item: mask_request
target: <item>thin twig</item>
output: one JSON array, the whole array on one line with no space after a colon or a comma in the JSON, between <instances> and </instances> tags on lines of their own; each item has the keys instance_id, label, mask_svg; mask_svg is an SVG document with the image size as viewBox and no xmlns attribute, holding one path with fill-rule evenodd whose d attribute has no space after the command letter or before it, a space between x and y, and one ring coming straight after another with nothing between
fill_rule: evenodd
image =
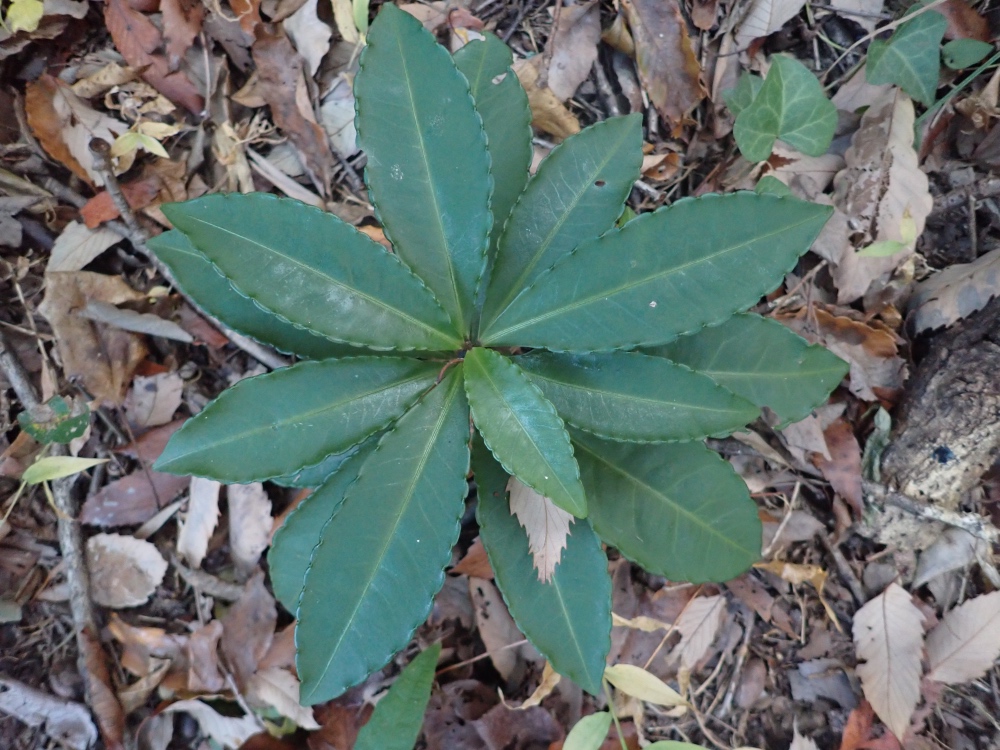
<instances>
[{"instance_id":1,"label":"thin twig","mask_svg":"<svg viewBox=\"0 0 1000 750\"><path fill-rule=\"evenodd\" d=\"M863 490L867 500L894 506L910 514L926 520L938 522L964 530L977 538L994 544L1000 541L1000 531L986 518L973 513L963 513L947 510L930 504L917 501L897 491L892 490L880 484L863 480Z\"/></svg>"}]
</instances>

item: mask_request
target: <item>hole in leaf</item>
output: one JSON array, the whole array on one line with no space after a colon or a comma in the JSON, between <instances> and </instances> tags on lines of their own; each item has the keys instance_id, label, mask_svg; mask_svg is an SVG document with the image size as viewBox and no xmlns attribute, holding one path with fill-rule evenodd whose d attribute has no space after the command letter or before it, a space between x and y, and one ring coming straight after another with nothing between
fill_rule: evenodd
<instances>
[{"instance_id":1,"label":"hole in leaf","mask_svg":"<svg viewBox=\"0 0 1000 750\"><path fill-rule=\"evenodd\" d=\"M593 184L598 187L602 187L606 185L606 182L603 180L598 180Z\"/></svg>"}]
</instances>

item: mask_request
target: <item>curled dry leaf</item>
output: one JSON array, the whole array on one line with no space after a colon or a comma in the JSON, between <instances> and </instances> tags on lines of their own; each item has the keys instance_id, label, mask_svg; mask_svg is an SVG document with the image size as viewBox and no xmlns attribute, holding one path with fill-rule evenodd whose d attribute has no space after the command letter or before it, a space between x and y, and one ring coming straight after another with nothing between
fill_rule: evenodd
<instances>
[{"instance_id":1,"label":"curled dry leaf","mask_svg":"<svg viewBox=\"0 0 1000 750\"><path fill-rule=\"evenodd\" d=\"M167 563L153 544L130 536L101 533L88 539L86 548L87 562L91 577L91 590L93 598L98 604L111 608L123 608L137 606L146 602L162 581L167 569Z\"/></svg>"},{"instance_id":2,"label":"curled dry leaf","mask_svg":"<svg viewBox=\"0 0 1000 750\"><path fill-rule=\"evenodd\" d=\"M949 611L927 636L927 653L930 666L929 679L948 684L959 684L981 678L1000 656L1000 591L995 591L969 600Z\"/></svg>"},{"instance_id":3,"label":"curled dry leaf","mask_svg":"<svg viewBox=\"0 0 1000 750\"><path fill-rule=\"evenodd\" d=\"M706 655L720 628L726 608L724 596L719 595L705 597L698 597L691 600L679 617L676 623L676 630L681 633L681 639L673 653L679 656L681 666L690 670Z\"/></svg>"},{"instance_id":4,"label":"curled dry leaf","mask_svg":"<svg viewBox=\"0 0 1000 750\"><path fill-rule=\"evenodd\" d=\"M524 529L528 538L529 548L539 580L545 583L551 579L561 558L562 551L566 546L573 518L570 514L558 507L548 498L541 495L512 476L506 488L510 494L510 510Z\"/></svg>"},{"instance_id":5,"label":"curled dry leaf","mask_svg":"<svg viewBox=\"0 0 1000 750\"><path fill-rule=\"evenodd\" d=\"M597 56L597 46L601 36L600 16L598 3L594 0L586 3L564 6L560 12L557 25L550 43L552 52L548 72L548 86L559 99L564 101L572 97L578 88L589 75Z\"/></svg>"},{"instance_id":6,"label":"curled dry leaf","mask_svg":"<svg viewBox=\"0 0 1000 750\"><path fill-rule=\"evenodd\" d=\"M217 524L219 515L218 503L221 484L215 481L194 476L191 480L187 512L178 532L177 545L177 553L194 568L199 568L207 552L209 540Z\"/></svg>"},{"instance_id":7,"label":"curled dry leaf","mask_svg":"<svg viewBox=\"0 0 1000 750\"><path fill-rule=\"evenodd\" d=\"M903 738L920 695L921 659L923 648L923 615L913 603L909 594L897 584L891 583L883 593L870 601L854 614L853 635L858 658L865 661L856 668L865 696L879 717L899 740Z\"/></svg>"},{"instance_id":8,"label":"curled dry leaf","mask_svg":"<svg viewBox=\"0 0 1000 750\"><path fill-rule=\"evenodd\" d=\"M532 58L516 60L513 69L527 94L532 117L532 125L560 139L566 138L580 131L580 125L575 115L565 107L552 90L538 85L540 63L543 56L539 55Z\"/></svg>"}]
</instances>

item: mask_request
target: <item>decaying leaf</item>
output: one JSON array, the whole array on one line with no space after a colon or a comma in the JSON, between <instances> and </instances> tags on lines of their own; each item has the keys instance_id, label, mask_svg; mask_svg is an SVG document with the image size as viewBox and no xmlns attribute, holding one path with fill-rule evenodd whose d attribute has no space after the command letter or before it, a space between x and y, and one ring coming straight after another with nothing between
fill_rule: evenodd
<instances>
[{"instance_id":1,"label":"decaying leaf","mask_svg":"<svg viewBox=\"0 0 1000 750\"><path fill-rule=\"evenodd\" d=\"M229 509L229 521L230 543L233 560L239 573L245 578L256 568L259 558L270 542L270 533L273 525L271 502L261 483L252 483L245 485L230 485L227 489Z\"/></svg>"},{"instance_id":2,"label":"decaying leaf","mask_svg":"<svg viewBox=\"0 0 1000 750\"><path fill-rule=\"evenodd\" d=\"M194 568L200 567L207 551L209 540L217 524L219 515L218 503L221 484L215 481L194 476L191 480L187 512L179 529L177 539L177 553Z\"/></svg>"},{"instance_id":3,"label":"decaying leaf","mask_svg":"<svg viewBox=\"0 0 1000 750\"><path fill-rule=\"evenodd\" d=\"M647 702L669 707L687 705L683 697L654 675L640 667L628 664L617 664L606 667L604 677L617 689L626 694Z\"/></svg>"},{"instance_id":4,"label":"decaying leaf","mask_svg":"<svg viewBox=\"0 0 1000 750\"><path fill-rule=\"evenodd\" d=\"M130 207L136 210L142 209L153 203L162 187L162 183L159 177L154 173L147 177L121 184L122 193ZM80 215L87 227L94 229L104 222L118 218L120 214L111 197L107 191L102 191L88 201L80 210ZM72 268L63 268L51 269L50 263L50 270L81 270Z\"/></svg>"},{"instance_id":5,"label":"decaying leaf","mask_svg":"<svg viewBox=\"0 0 1000 750\"><path fill-rule=\"evenodd\" d=\"M938 272L915 287L908 303L913 329L915 333L949 326L986 306L988 302L1000 292L1000 249L993 249L968 264L954 264Z\"/></svg>"},{"instance_id":6,"label":"decaying leaf","mask_svg":"<svg viewBox=\"0 0 1000 750\"><path fill-rule=\"evenodd\" d=\"M929 679L948 684L959 684L981 678L1000 656L1000 592L995 591L969 600L946 613L940 623L927 635L927 653L930 666Z\"/></svg>"},{"instance_id":7,"label":"decaying leaf","mask_svg":"<svg viewBox=\"0 0 1000 750\"><path fill-rule=\"evenodd\" d=\"M119 479L112 481L87 498L80 512L80 521L85 524L108 528L145 523L189 486L190 477L140 469Z\"/></svg>"},{"instance_id":8,"label":"decaying leaf","mask_svg":"<svg viewBox=\"0 0 1000 750\"><path fill-rule=\"evenodd\" d=\"M706 654L717 634L722 623L725 610L725 598L720 595L705 597L696 597L689 602L676 622L676 630L681 633L681 639L673 653L679 656L681 666L691 670Z\"/></svg>"},{"instance_id":9,"label":"decaying leaf","mask_svg":"<svg viewBox=\"0 0 1000 750\"><path fill-rule=\"evenodd\" d=\"M909 594L897 584L891 583L883 593L870 601L854 614L853 633L857 656L865 662L856 667L865 696L879 717L899 740L903 738L920 695L921 659L923 648L923 615L912 602Z\"/></svg>"},{"instance_id":10,"label":"decaying leaf","mask_svg":"<svg viewBox=\"0 0 1000 750\"><path fill-rule=\"evenodd\" d=\"M106 228L91 229L79 222L74 221L69 223L57 238L52 248L45 272L68 272L81 270L114 244L122 241L122 237Z\"/></svg>"},{"instance_id":11,"label":"decaying leaf","mask_svg":"<svg viewBox=\"0 0 1000 750\"><path fill-rule=\"evenodd\" d=\"M549 499L541 495L512 476L508 483L507 489L510 494L510 509L526 532L534 565L537 571L539 580L546 583L550 580L561 558L562 551L566 546L573 518L570 514L558 507Z\"/></svg>"},{"instance_id":12,"label":"decaying leaf","mask_svg":"<svg viewBox=\"0 0 1000 750\"><path fill-rule=\"evenodd\" d=\"M277 667L258 670L251 678L247 687L247 700L252 704L265 708L272 707L282 715L292 720L298 727L308 730L320 729L314 717L312 708L302 706L299 702L299 692L300 684L298 678L289 670Z\"/></svg>"},{"instance_id":13,"label":"decaying leaf","mask_svg":"<svg viewBox=\"0 0 1000 750\"><path fill-rule=\"evenodd\" d=\"M178 69L181 60L201 31L205 8L202 4L188 0L160 0L159 8L162 14L164 45L168 56L168 68L173 71Z\"/></svg>"},{"instance_id":14,"label":"decaying leaf","mask_svg":"<svg viewBox=\"0 0 1000 750\"><path fill-rule=\"evenodd\" d=\"M521 649L514 645L524 640L524 636L517 627L508 611L499 591L491 581L469 577L470 595L472 599L478 632L490 656L491 661L504 680L510 680L523 659Z\"/></svg>"},{"instance_id":15,"label":"decaying leaf","mask_svg":"<svg viewBox=\"0 0 1000 750\"><path fill-rule=\"evenodd\" d=\"M814 457L813 461L836 492L850 505L856 517L860 517L863 511L861 464L861 449L850 423L846 419L840 418L830 424L824 431L824 437L827 448L828 457L821 454Z\"/></svg>"},{"instance_id":16,"label":"decaying leaf","mask_svg":"<svg viewBox=\"0 0 1000 750\"><path fill-rule=\"evenodd\" d=\"M745 51L755 39L765 37L780 29L784 24L799 13L805 5L805 0L752 0L737 27L735 35L738 48Z\"/></svg>"},{"instance_id":17,"label":"decaying leaf","mask_svg":"<svg viewBox=\"0 0 1000 750\"><path fill-rule=\"evenodd\" d=\"M277 610L275 601L265 586L263 571L258 569L246 584L242 596L230 608L222 620L223 632L219 648L238 685L244 687L257 670L260 663L272 645L277 621Z\"/></svg>"},{"instance_id":18,"label":"decaying leaf","mask_svg":"<svg viewBox=\"0 0 1000 750\"><path fill-rule=\"evenodd\" d=\"M329 50L332 31L326 23L320 20L317 14L318 0L306 0L299 9L284 20L283 27L294 44L297 51L303 57L307 64L310 78L315 75L323 58Z\"/></svg>"},{"instance_id":19,"label":"decaying leaf","mask_svg":"<svg viewBox=\"0 0 1000 750\"><path fill-rule=\"evenodd\" d=\"M101 533L87 540L87 563L91 578L93 599L99 604L111 608L122 608L136 606L145 603L162 581L167 569L167 563L153 544L131 536Z\"/></svg>"},{"instance_id":20,"label":"decaying leaf","mask_svg":"<svg viewBox=\"0 0 1000 750\"><path fill-rule=\"evenodd\" d=\"M532 125L560 139L566 138L580 131L580 125L575 115L567 109L556 95L547 87L538 87L539 67L542 55L515 61L513 69L527 94L532 117Z\"/></svg>"},{"instance_id":21,"label":"decaying leaf","mask_svg":"<svg viewBox=\"0 0 1000 750\"><path fill-rule=\"evenodd\" d=\"M43 728L46 735L60 745L75 750L86 750L97 741L97 731L86 706L54 697L12 679L0 678L0 711L14 717L30 726Z\"/></svg>"},{"instance_id":22,"label":"decaying leaf","mask_svg":"<svg viewBox=\"0 0 1000 750\"><path fill-rule=\"evenodd\" d=\"M192 699L179 701L168 706L164 711L172 713L177 712L187 713L195 719L203 732L220 745L228 750L237 750L252 736L260 731L260 725L255 717L246 715L238 717L223 716L210 706L202 701Z\"/></svg>"},{"instance_id":23,"label":"decaying leaf","mask_svg":"<svg viewBox=\"0 0 1000 750\"><path fill-rule=\"evenodd\" d=\"M147 376L136 376L124 403L126 415L132 425L139 428L146 428L160 426L171 421L182 400L184 382L176 372L168 372Z\"/></svg>"},{"instance_id":24,"label":"decaying leaf","mask_svg":"<svg viewBox=\"0 0 1000 750\"><path fill-rule=\"evenodd\" d=\"M559 99L564 101L572 97L582 82L589 76L597 55L597 46L601 36L599 4L593 0L586 3L565 6L561 9L557 25L550 43L552 49L548 72L548 86Z\"/></svg>"},{"instance_id":25,"label":"decaying leaf","mask_svg":"<svg viewBox=\"0 0 1000 750\"><path fill-rule=\"evenodd\" d=\"M954 571L959 571L971 565L978 559L989 557L989 543L958 527L948 527L931 545L921 553L912 584L914 588L922 586L938 577Z\"/></svg>"}]
</instances>

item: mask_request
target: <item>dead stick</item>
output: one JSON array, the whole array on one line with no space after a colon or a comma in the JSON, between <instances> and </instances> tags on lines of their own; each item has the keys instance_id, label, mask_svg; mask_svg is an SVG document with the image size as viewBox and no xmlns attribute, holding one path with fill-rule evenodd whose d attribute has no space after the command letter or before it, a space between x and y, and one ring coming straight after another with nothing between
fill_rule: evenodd
<instances>
[{"instance_id":1,"label":"dead stick","mask_svg":"<svg viewBox=\"0 0 1000 750\"><path fill-rule=\"evenodd\" d=\"M863 490L867 500L894 506L910 514L926 520L938 522L961 529L978 538L993 544L1000 540L1000 531L988 519L973 513L962 513L948 510L913 499L901 493L874 482L863 481Z\"/></svg>"}]
</instances>

